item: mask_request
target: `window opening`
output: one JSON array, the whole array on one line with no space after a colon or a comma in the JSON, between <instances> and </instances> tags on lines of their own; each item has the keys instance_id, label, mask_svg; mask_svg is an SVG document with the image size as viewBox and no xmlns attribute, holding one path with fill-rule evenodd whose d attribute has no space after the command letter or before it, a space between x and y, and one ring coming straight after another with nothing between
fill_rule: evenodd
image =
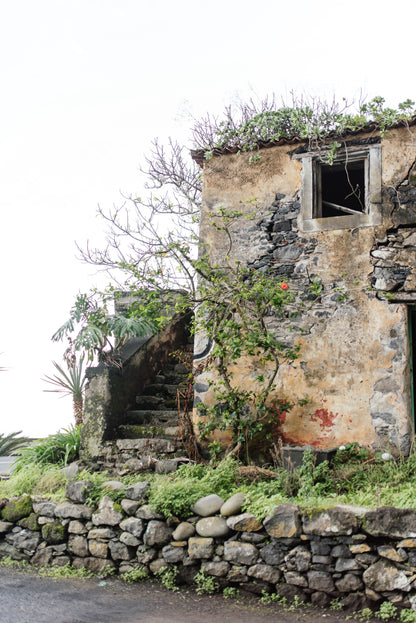
<instances>
[{"instance_id":1,"label":"window opening","mask_svg":"<svg viewBox=\"0 0 416 623\"><path fill-rule=\"evenodd\" d=\"M381 144L365 146L348 146L338 152L332 165L326 162L321 152L310 152L292 155L293 158L302 159L302 209L299 221L299 229L306 232L321 231L361 227L376 226L382 224L381 161Z\"/></svg>"},{"instance_id":2,"label":"window opening","mask_svg":"<svg viewBox=\"0 0 416 623\"><path fill-rule=\"evenodd\" d=\"M320 164L320 184L318 184L318 195L316 205L316 217L323 218L365 213L366 198L365 185L365 159L360 161L339 163L331 165Z\"/></svg>"}]
</instances>

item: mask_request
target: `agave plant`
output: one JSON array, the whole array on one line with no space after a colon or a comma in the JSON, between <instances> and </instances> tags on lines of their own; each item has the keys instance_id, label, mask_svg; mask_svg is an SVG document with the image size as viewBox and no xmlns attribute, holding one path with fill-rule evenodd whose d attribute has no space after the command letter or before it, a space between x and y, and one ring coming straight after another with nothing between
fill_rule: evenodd
<instances>
[{"instance_id":1,"label":"agave plant","mask_svg":"<svg viewBox=\"0 0 416 623\"><path fill-rule=\"evenodd\" d=\"M82 424L83 418L83 394L86 378L84 368L84 355L82 355L78 362L74 356L70 362L66 361L67 371L55 361L52 362L58 374L51 376L45 375L43 380L52 385L56 388L43 391L59 393L72 396L73 402L73 409L76 426Z\"/></svg>"},{"instance_id":2,"label":"agave plant","mask_svg":"<svg viewBox=\"0 0 416 623\"><path fill-rule=\"evenodd\" d=\"M14 451L25 446L29 443L29 439L25 437L20 437L22 431L18 431L6 435L0 433L0 456L9 456L15 453Z\"/></svg>"}]
</instances>

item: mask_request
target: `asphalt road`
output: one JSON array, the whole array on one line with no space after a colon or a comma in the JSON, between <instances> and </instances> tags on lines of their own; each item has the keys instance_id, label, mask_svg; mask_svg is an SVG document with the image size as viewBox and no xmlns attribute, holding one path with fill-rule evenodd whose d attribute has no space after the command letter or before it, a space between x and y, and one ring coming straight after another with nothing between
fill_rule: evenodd
<instances>
[{"instance_id":1,"label":"asphalt road","mask_svg":"<svg viewBox=\"0 0 416 623\"><path fill-rule=\"evenodd\" d=\"M210 623L296 623L301 616L303 623L345 623L344 613L329 612L307 608L286 612L276 605L263 606L256 600L225 600L222 595L200 596L189 590L172 592L152 583L128 584L116 579L100 580L79 580L39 578L33 571L23 572L2 568L0 572L0 623Z\"/></svg>"}]
</instances>

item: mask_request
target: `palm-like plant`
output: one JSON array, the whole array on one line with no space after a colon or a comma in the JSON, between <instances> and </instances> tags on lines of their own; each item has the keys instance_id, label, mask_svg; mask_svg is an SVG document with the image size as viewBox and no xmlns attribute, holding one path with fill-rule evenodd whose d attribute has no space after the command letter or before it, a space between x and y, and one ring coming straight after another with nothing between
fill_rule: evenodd
<instances>
[{"instance_id":1,"label":"palm-like plant","mask_svg":"<svg viewBox=\"0 0 416 623\"><path fill-rule=\"evenodd\" d=\"M64 358L69 359L75 352L81 352L87 356L88 361L92 362L97 355L100 361L115 362L123 346L129 338L149 336L153 334L156 328L155 322L149 318L131 311L129 316L108 313L107 305L114 296L107 293L93 292L89 295L81 293L77 295L75 303L70 312L70 317L55 333L52 337L52 341L62 341L65 337L69 339L70 345Z\"/></svg>"},{"instance_id":2,"label":"palm-like plant","mask_svg":"<svg viewBox=\"0 0 416 623\"><path fill-rule=\"evenodd\" d=\"M14 451L25 446L29 443L29 439L25 437L20 437L22 431L18 431L6 435L0 433L0 456L8 456L13 455Z\"/></svg>"},{"instance_id":3,"label":"palm-like plant","mask_svg":"<svg viewBox=\"0 0 416 623\"><path fill-rule=\"evenodd\" d=\"M52 362L58 374L51 376L46 375L42 380L56 387L54 389L43 390L49 392L54 392L72 396L73 402L73 409L76 426L82 424L83 418L83 393L86 380L84 368L84 356L83 354L78 362L74 356L71 360L66 362L67 367L67 371L55 361Z\"/></svg>"}]
</instances>

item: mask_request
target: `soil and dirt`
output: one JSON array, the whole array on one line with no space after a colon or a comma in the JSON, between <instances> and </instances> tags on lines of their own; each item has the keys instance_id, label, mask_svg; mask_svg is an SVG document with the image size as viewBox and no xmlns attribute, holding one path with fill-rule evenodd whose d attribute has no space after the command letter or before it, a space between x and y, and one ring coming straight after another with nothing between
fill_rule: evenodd
<instances>
[{"instance_id":1,"label":"soil and dirt","mask_svg":"<svg viewBox=\"0 0 416 623\"><path fill-rule=\"evenodd\" d=\"M345 621L345 614L308 607L286 612L276 604L262 605L257 598L247 596L239 597L238 601L224 599L223 595L199 596L192 590L182 589L178 592L172 592L154 583L127 584L117 579L54 579L37 577L35 570L24 571L2 568L0 572L0 623L168 623L267 623L295 623L301 616L304 623L314 623L321 621L328 623L340 623Z\"/></svg>"}]
</instances>

